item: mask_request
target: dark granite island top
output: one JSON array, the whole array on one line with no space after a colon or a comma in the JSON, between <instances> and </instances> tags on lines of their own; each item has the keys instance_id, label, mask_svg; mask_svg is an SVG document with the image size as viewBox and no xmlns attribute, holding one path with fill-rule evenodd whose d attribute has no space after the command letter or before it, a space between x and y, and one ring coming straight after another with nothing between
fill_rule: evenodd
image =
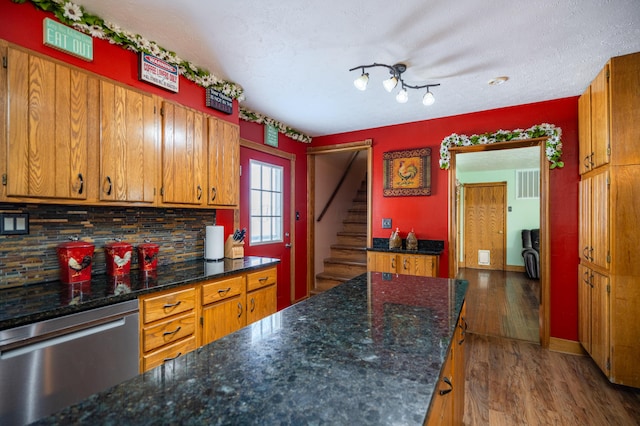
<instances>
[{"instance_id":1,"label":"dark granite island top","mask_svg":"<svg viewBox=\"0 0 640 426\"><path fill-rule=\"evenodd\" d=\"M65 409L38 422L42 424L298 424L422 424L424 420L442 368L466 291L466 281L387 274L371 272L362 275L331 290L292 306L186 355Z\"/></svg>"}]
</instances>

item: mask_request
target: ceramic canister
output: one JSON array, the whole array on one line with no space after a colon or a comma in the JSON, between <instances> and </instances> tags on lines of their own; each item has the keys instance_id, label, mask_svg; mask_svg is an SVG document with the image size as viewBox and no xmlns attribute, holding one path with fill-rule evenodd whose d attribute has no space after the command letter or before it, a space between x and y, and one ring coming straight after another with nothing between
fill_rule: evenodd
<instances>
[{"instance_id":1,"label":"ceramic canister","mask_svg":"<svg viewBox=\"0 0 640 426\"><path fill-rule=\"evenodd\" d=\"M157 267L159 247L159 245L157 244L147 242L137 246L138 254L138 259L139 269L142 271L155 271Z\"/></svg>"},{"instance_id":2,"label":"ceramic canister","mask_svg":"<svg viewBox=\"0 0 640 426\"><path fill-rule=\"evenodd\" d=\"M91 281L92 259L94 252L94 245L90 243L82 241L71 241L62 243L57 246L57 253L60 269L60 281L67 284L87 281Z\"/></svg>"},{"instance_id":3,"label":"ceramic canister","mask_svg":"<svg viewBox=\"0 0 640 426\"><path fill-rule=\"evenodd\" d=\"M119 241L113 242L105 245L105 252L107 272L108 275L112 276L128 274L130 270L132 254L132 245L128 243Z\"/></svg>"}]
</instances>

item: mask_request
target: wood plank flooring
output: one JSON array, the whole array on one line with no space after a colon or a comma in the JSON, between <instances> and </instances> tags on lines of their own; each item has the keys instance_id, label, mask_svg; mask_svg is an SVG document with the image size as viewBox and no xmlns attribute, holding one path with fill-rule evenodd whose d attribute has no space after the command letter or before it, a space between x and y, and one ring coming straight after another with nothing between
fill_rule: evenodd
<instances>
[{"instance_id":1,"label":"wood plank flooring","mask_svg":"<svg viewBox=\"0 0 640 426\"><path fill-rule=\"evenodd\" d=\"M489 336L505 337L539 343L540 339L539 322L539 304L540 284L539 280L528 279L525 273L475 269L464 268L459 271L458 278L469 280L469 286L467 292L467 300L474 303L467 303L467 317L469 324L469 332Z\"/></svg>"},{"instance_id":2,"label":"wood plank flooring","mask_svg":"<svg viewBox=\"0 0 640 426\"><path fill-rule=\"evenodd\" d=\"M640 390L611 384L589 357L553 352L539 347L537 308L539 288L521 273L463 269L458 277L470 280L467 296L467 319L469 327L466 341L466 380L464 424L468 426L483 425L640 425Z\"/></svg>"}]
</instances>

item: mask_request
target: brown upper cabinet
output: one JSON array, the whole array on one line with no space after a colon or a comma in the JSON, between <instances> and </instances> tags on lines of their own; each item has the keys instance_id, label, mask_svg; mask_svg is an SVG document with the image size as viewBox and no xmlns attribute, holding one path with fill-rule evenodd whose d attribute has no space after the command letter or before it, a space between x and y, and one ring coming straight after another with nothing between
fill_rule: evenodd
<instances>
[{"instance_id":1,"label":"brown upper cabinet","mask_svg":"<svg viewBox=\"0 0 640 426\"><path fill-rule=\"evenodd\" d=\"M227 207L237 207L239 202L240 156L239 127L231 123L211 117L208 118L208 169L209 173L208 206Z\"/></svg>"},{"instance_id":2,"label":"brown upper cabinet","mask_svg":"<svg viewBox=\"0 0 640 426\"><path fill-rule=\"evenodd\" d=\"M239 126L172 102L162 101L160 97L134 89L0 39L0 54L8 66L0 68L0 119L6 131L0 132L0 173L2 177L0 201L19 202L106 205L171 206L190 208L237 208L239 204Z\"/></svg>"},{"instance_id":3,"label":"brown upper cabinet","mask_svg":"<svg viewBox=\"0 0 640 426\"><path fill-rule=\"evenodd\" d=\"M18 48L8 47L6 51L7 65L6 89L8 94L6 103L7 115L6 173L3 179L8 197L33 197L51 199L65 199L86 200L91 174L96 172L88 167L89 147L97 142L98 81L96 77Z\"/></svg>"},{"instance_id":4,"label":"brown upper cabinet","mask_svg":"<svg viewBox=\"0 0 640 426\"><path fill-rule=\"evenodd\" d=\"M161 112L162 118L162 202L168 204L205 205L205 191L206 185L205 164L207 128L207 121L204 114L177 104L164 101Z\"/></svg>"},{"instance_id":5,"label":"brown upper cabinet","mask_svg":"<svg viewBox=\"0 0 640 426\"><path fill-rule=\"evenodd\" d=\"M101 141L100 150L100 200L123 202L153 203L155 199L156 162L157 164L155 102L152 96L126 87L102 80L100 84Z\"/></svg>"}]
</instances>

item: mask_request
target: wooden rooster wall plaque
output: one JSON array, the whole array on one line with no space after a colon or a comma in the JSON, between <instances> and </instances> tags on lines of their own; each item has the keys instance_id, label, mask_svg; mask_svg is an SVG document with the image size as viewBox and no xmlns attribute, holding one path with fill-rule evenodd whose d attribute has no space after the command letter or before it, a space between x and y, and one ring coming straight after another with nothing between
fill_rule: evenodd
<instances>
[{"instance_id":1,"label":"wooden rooster wall plaque","mask_svg":"<svg viewBox=\"0 0 640 426\"><path fill-rule=\"evenodd\" d=\"M383 196L408 196L431 195L431 181L430 177L431 173L431 148L416 148L418 149L385 152L383 155L383 173L384 179Z\"/></svg>"}]
</instances>

